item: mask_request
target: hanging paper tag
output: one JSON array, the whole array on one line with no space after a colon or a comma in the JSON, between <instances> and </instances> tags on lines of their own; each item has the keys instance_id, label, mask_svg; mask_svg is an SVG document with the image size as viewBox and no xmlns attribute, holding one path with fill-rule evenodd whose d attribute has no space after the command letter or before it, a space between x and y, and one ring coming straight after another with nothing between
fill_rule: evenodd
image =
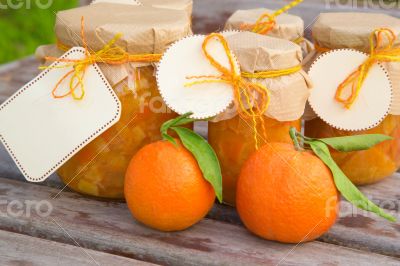
<instances>
[{"instance_id":1,"label":"hanging paper tag","mask_svg":"<svg viewBox=\"0 0 400 266\"><path fill-rule=\"evenodd\" d=\"M160 93L169 108L180 114L184 114L188 112L193 112L192 118L199 119L203 119L215 116L225 110L232 103L234 98L232 85L221 82L211 82L186 86L197 79L189 79L189 77L198 76L220 76L223 74L213 66L206 58L202 49L202 46L206 36L200 35L195 35L183 39L177 42L170 47L163 56L157 68L157 80ZM230 69L229 61L226 52L220 42L217 39L208 45L207 50L217 62L226 68ZM240 73L239 65L235 59L235 69L236 73ZM221 33L226 36L235 32ZM199 78L207 80L209 78Z\"/></svg>"},{"instance_id":2,"label":"hanging paper tag","mask_svg":"<svg viewBox=\"0 0 400 266\"><path fill-rule=\"evenodd\" d=\"M349 109L335 99L335 95L339 85L354 71L368 59L368 55L359 51L347 49L330 51L322 55L314 62L310 69L309 74L314 84L309 100L310 105L316 114L323 120L330 125L338 129L352 131L357 131L369 129L378 125L388 114L391 106L392 98L392 85L387 73L383 66L375 63L369 71L364 83L353 105ZM351 86L349 86L348 91L342 95L346 98L351 92Z\"/></svg>"},{"instance_id":3,"label":"hanging paper tag","mask_svg":"<svg viewBox=\"0 0 400 266\"><path fill-rule=\"evenodd\" d=\"M97 65L89 65L84 75L85 95L82 100L74 100L70 95L64 98L56 99L52 96L52 90L65 74L72 70L72 67L57 68L67 63L55 62L54 64L17 92L0 106L0 139L27 180L34 182L40 182L56 171L59 167L92 140L116 123L120 119L121 105L116 95L101 72ZM85 50L81 48L73 48L60 58L80 59L85 57ZM60 85L60 90L68 91L69 86L69 78Z\"/></svg>"},{"instance_id":4,"label":"hanging paper tag","mask_svg":"<svg viewBox=\"0 0 400 266\"><path fill-rule=\"evenodd\" d=\"M142 5L140 1L136 0L94 0L91 3L91 4L104 3L121 4L134 5Z\"/></svg>"}]
</instances>

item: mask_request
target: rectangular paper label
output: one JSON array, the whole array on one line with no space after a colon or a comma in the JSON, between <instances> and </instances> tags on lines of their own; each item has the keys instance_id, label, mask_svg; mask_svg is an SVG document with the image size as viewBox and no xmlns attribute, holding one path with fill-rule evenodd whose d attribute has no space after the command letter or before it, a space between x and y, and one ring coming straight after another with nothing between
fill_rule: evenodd
<instances>
[{"instance_id":1,"label":"rectangular paper label","mask_svg":"<svg viewBox=\"0 0 400 266\"><path fill-rule=\"evenodd\" d=\"M84 78L85 94L83 100L76 100L69 96L57 99L52 96L52 90L60 79L67 73L72 70L72 67L60 68L50 68L46 70L33 80L22 88L0 106L0 139L27 180L34 182L39 182L44 180L53 173L64 163L91 141L109 128L119 120L121 113L121 104L113 90L96 64L87 67ZM60 58L78 59L86 57L84 48L74 47ZM69 87L69 77L61 84L60 91L66 91ZM52 66L61 66L67 63L55 62Z\"/></svg>"}]
</instances>

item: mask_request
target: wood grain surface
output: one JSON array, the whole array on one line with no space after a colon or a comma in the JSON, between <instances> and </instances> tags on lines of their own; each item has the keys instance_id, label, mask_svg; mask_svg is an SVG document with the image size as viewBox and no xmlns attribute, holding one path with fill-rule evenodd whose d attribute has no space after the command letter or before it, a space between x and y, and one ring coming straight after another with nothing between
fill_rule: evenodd
<instances>
[{"instance_id":1,"label":"wood grain surface","mask_svg":"<svg viewBox=\"0 0 400 266\"><path fill-rule=\"evenodd\" d=\"M96 261L103 265L142 265L142 261L170 265L400 265L400 223L390 223L374 215L359 211L354 211L349 203L343 201L341 205L341 216L336 225L316 242L294 245L286 245L259 239L244 229L236 212L233 208L216 204L206 219L187 231L175 233L162 233L146 228L133 219L124 203L104 202L83 197L67 190L59 194L60 190L63 186L56 175L40 185L27 184L7 153L1 145L0 150L0 175L8 179L0 179L0 231L0 265L63 265L96 265ZM262 7L276 9L291 1L262 0L194 0L193 28L196 33L207 33L223 29L224 22L235 10ZM0 67L0 104L39 73L39 64L32 56ZM396 174L380 183L370 186L360 188L372 200L398 217L400 212L400 175ZM377 12L377 10L348 7L317 0L309 0L289 12L299 15L305 20L306 36L310 37L311 26L320 12L349 11ZM28 214L28 205L33 204L51 205L51 214L43 217L35 210ZM378 11L400 17L400 11L396 9L383 9ZM22 210L22 214L15 215L16 208ZM204 125L197 128L205 134Z\"/></svg>"},{"instance_id":2,"label":"wood grain surface","mask_svg":"<svg viewBox=\"0 0 400 266\"><path fill-rule=\"evenodd\" d=\"M262 240L252 235L241 226L210 219L205 219L195 226L186 231L174 233L163 233L146 228L133 219L124 203L103 202L86 198L74 193L68 192L58 194L59 190L43 186L35 185L7 179L0 179L1 188L0 193L0 223L0 229L73 245L77 243L82 247L145 261L169 265L289 265L297 264L306 265L324 264L343 265L357 264L362 265L399 265L400 259L320 242L314 242L297 245L288 245ZM10 214L7 210L8 203L18 201L25 206L29 202L39 201L42 210L45 205L41 200L46 200L53 206L50 216L43 217L43 213L33 212L17 216ZM359 229L354 226L343 234L353 234ZM27 209L21 205L22 210Z\"/></svg>"},{"instance_id":3,"label":"wood grain surface","mask_svg":"<svg viewBox=\"0 0 400 266\"><path fill-rule=\"evenodd\" d=\"M71 245L64 244L10 232L0 231L0 265L7 266L52 266L56 265L61 266L66 266L105 265L116 265L121 266L136 265L138 266L155 265L148 263L110 254L82 248Z\"/></svg>"}]
</instances>

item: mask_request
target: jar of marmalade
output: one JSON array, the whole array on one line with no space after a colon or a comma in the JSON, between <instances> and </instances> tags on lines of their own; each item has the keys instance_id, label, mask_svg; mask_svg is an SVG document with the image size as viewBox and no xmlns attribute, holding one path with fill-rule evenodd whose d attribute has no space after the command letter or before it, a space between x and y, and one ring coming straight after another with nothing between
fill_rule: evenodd
<instances>
[{"instance_id":1,"label":"jar of marmalade","mask_svg":"<svg viewBox=\"0 0 400 266\"><path fill-rule=\"evenodd\" d=\"M286 40L269 37L249 32L242 32L237 34L227 37L231 49L237 58L243 72L248 75L266 73L279 70L292 69L292 73L272 78L249 78L251 82L264 85L270 91L270 105L264 116L263 126L259 123L257 127L257 133L265 129L265 138L261 138L261 143L276 142L292 143L289 134L289 128L294 127L301 130L301 119L309 93L311 85L307 75L301 69L302 53L300 47L292 42ZM235 205L236 189L236 182L243 164L256 149L254 134L254 129L251 121L241 118L233 108L217 116L213 121L209 122L208 138L218 157L221 165L223 177L223 194L224 202L230 205Z\"/></svg>"},{"instance_id":2,"label":"jar of marmalade","mask_svg":"<svg viewBox=\"0 0 400 266\"><path fill-rule=\"evenodd\" d=\"M155 76L155 66L150 63L129 63L122 65L114 66L98 64L122 103L122 114L119 122L86 146L59 169L58 174L64 183L77 192L92 196L111 199L124 199L124 179L126 170L131 159L139 149L150 143L161 139L160 128L164 122L178 116L167 108L159 94ZM80 36L80 17L84 16L86 22L85 31L89 51L98 51L117 34L124 33L116 44L131 54L162 54L168 46L179 39L191 34L190 20L185 10L179 10L105 3L97 4L61 12L57 14L56 33L59 43L70 47L82 44L80 38L71 38L71 36ZM55 48L44 47L49 51Z\"/></svg>"},{"instance_id":3,"label":"jar of marmalade","mask_svg":"<svg viewBox=\"0 0 400 266\"><path fill-rule=\"evenodd\" d=\"M384 63L392 82L394 91L394 104L388 116L377 126L369 130L359 131L348 131L335 129L324 122L308 109L306 117L308 121L305 124L305 134L310 137L324 138L355 135L362 134L384 134L393 137L393 140L382 143L366 151L344 153L333 150L331 152L333 157L338 165L351 180L354 184L361 185L374 183L394 173L400 166L400 74L400 63ZM322 53L335 49L349 48L364 52L369 54L370 48L369 38L372 32L377 29L388 26L398 33L400 32L400 19L381 14L357 13L328 13L320 15L313 28L313 36L316 48L316 52L313 58L317 57ZM400 48L400 42L398 38L396 45Z\"/></svg>"}]
</instances>

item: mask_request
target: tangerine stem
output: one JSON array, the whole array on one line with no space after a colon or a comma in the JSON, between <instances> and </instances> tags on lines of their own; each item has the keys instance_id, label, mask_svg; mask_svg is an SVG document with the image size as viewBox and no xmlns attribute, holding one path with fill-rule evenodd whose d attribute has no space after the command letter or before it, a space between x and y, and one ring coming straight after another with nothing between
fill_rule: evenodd
<instances>
[{"instance_id":1,"label":"tangerine stem","mask_svg":"<svg viewBox=\"0 0 400 266\"><path fill-rule=\"evenodd\" d=\"M292 127L291 127L289 131L289 134L294 144L296 150L299 151L303 151L303 149L300 144L297 137L297 132L296 128Z\"/></svg>"}]
</instances>

